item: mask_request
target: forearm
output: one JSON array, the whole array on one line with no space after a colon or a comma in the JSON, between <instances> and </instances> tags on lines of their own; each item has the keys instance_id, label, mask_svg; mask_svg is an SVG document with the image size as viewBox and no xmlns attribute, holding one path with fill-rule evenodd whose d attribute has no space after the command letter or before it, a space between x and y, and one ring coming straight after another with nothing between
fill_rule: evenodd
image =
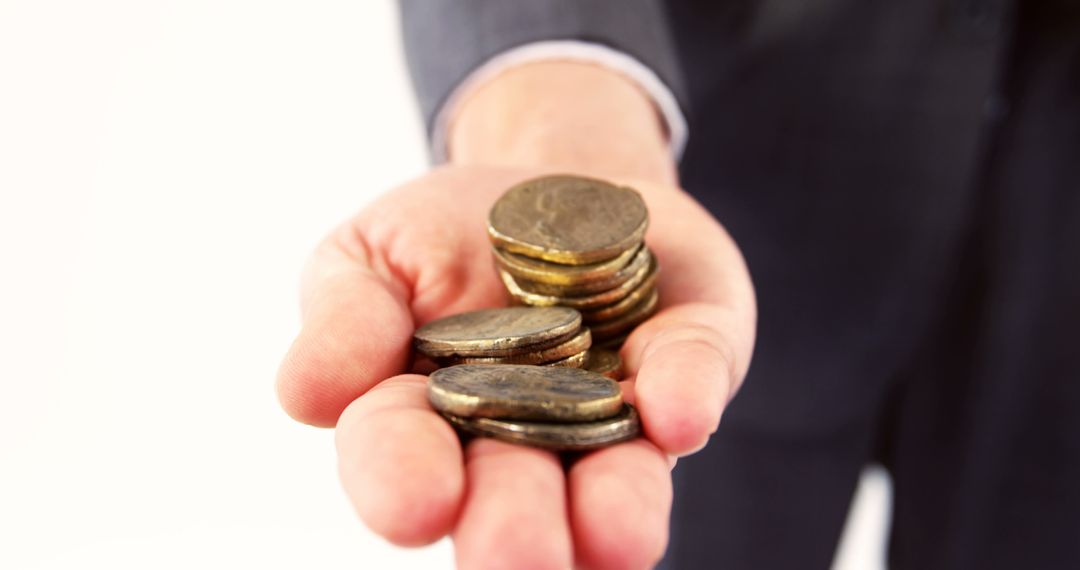
<instances>
[{"instance_id":1,"label":"forearm","mask_svg":"<svg viewBox=\"0 0 1080 570\"><path fill-rule=\"evenodd\" d=\"M448 156L452 164L542 168L617 179L632 178L672 186L677 183L676 166L669 150L663 124L651 100L631 81L603 67L577 62L540 62L509 69L469 93L451 113L448 137Z\"/></svg>"}]
</instances>

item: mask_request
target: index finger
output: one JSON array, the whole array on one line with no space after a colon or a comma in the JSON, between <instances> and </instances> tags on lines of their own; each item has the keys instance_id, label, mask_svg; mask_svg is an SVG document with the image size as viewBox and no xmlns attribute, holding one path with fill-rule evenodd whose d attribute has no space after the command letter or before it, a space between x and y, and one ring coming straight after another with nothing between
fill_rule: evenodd
<instances>
[{"instance_id":1,"label":"index finger","mask_svg":"<svg viewBox=\"0 0 1080 570\"><path fill-rule=\"evenodd\" d=\"M333 426L346 406L381 380L403 372L408 364L413 323L408 304L406 286L372 269L371 254L349 222L340 227L316 249L305 270L302 295L303 326L279 369L277 385L279 399L284 409L298 421L324 427Z\"/></svg>"}]
</instances>

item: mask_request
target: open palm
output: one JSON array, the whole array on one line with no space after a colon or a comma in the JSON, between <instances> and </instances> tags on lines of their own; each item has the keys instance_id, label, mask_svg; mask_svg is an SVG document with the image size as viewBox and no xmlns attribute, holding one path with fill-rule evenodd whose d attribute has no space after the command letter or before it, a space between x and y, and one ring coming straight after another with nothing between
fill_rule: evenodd
<instances>
[{"instance_id":1,"label":"open palm","mask_svg":"<svg viewBox=\"0 0 1080 570\"><path fill-rule=\"evenodd\" d=\"M399 545L420 545L452 533L460 566L467 568L647 567L658 560L666 546L671 498L670 459L703 447L747 369L753 345L755 314L753 291L742 259L731 239L703 208L678 189L630 181L649 206L651 223L646 240L660 262L660 312L636 329L621 350L629 379L622 383L625 398L638 407L646 437L587 454L565 469L555 453L476 438L463 449L453 429L428 406L425 394L426 376L405 373L412 369L411 337L415 327L442 316L479 308L506 305L506 296L493 266L485 229L488 209L507 187L543 172L473 167L442 168L387 194L334 231L316 250L306 269L302 286L303 328L282 364L277 385L283 406L295 419L318 426L335 426L342 484L362 519L374 530Z\"/></svg>"}]
</instances>

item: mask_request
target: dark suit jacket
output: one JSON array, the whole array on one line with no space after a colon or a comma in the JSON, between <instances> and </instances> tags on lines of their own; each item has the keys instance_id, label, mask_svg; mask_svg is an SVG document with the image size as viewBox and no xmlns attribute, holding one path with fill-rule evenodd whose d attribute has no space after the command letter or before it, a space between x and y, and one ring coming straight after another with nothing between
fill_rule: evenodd
<instances>
[{"instance_id":1,"label":"dark suit jacket","mask_svg":"<svg viewBox=\"0 0 1080 570\"><path fill-rule=\"evenodd\" d=\"M890 560L896 568L1080 568L1080 493L1080 369L1071 356L1080 337L1080 9L1075 1L1045 0L1015 4L1001 0L742 0L709 2L633 0L405 0L401 2L406 50L422 109L429 120L452 87L485 59L514 46L543 39L580 38L622 50L650 66L674 91L690 123L690 139L680 167L682 183L733 233L745 253L759 293L761 335L745 390L733 403L712 446L677 469L677 504L669 563L690 567L813 568L828 566L861 465L874 459L891 468L896 491Z\"/></svg>"}]
</instances>

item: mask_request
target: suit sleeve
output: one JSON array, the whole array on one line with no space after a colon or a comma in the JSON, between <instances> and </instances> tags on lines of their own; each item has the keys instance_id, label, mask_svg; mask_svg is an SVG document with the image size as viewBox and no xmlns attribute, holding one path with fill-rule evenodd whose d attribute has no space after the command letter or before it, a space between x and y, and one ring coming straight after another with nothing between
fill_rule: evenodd
<instances>
[{"instance_id":1,"label":"suit sleeve","mask_svg":"<svg viewBox=\"0 0 1080 570\"><path fill-rule=\"evenodd\" d=\"M490 73L492 65L511 60L518 62L541 57L557 60L562 52L570 59L589 59L616 68L641 85L654 99L667 125L675 154L680 150L685 138L685 121L677 108L682 95L682 82L662 0L399 0L405 53L413 83L429 135L439 138L440 112L461 85L482 69ZM438 161L441 141L433 140L433 153ZM534 57L499 57L511 54L530 54Z\"/></svg>"}]
</instances>

